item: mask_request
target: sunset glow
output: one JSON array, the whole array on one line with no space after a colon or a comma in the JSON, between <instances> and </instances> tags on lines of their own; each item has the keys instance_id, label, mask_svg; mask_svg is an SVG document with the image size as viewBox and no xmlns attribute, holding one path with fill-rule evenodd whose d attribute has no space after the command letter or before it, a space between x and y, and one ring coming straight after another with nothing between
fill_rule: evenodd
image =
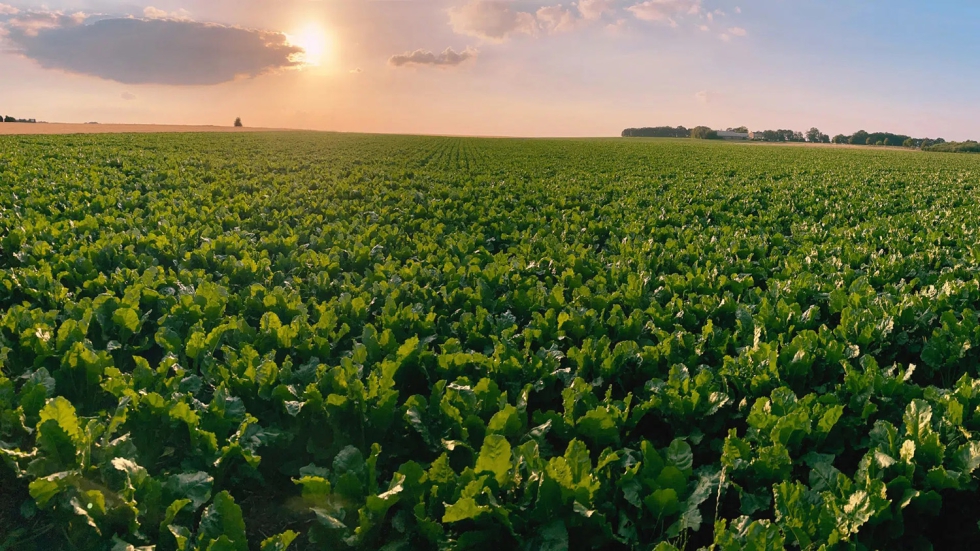
<instances>
[{"instance_id":1,"label":"sunset glow","mask_svg":"<svg viewBox=\"0 0 980 551\"><path fill-rule=\"evenodd\" d=\"M328 58L330 51L330 39L324 28L314 23L311 23L294 34L287 34L288 39L290 44L297 46L303 49L304 53L299 55L299 59L304 65L316 67L324 65Z\"/></svg>"},{"instance_id":2,"label":"sunset glow","mask_svg":"<svg viewBox=\"0 0 980 551\"><path fill-rule=\"evenodd\" d=\"M814 126L830 134L885 130L911 135L967 139L980 123L974 97L980 81L973 53L980 45L976 24L980 5L944 3L934 11L910 0L895 0L887 10L844 0L809 1L753 0L259 0L0 0L0 74L17 76L4 79L0 114L53 122L227 124L242 115L248 126L293 127L335 131L516 136L617 136L624 128L661 125L807 129ZM946 55L932 54L940 43Z\"/></svg>"}]
</instances>

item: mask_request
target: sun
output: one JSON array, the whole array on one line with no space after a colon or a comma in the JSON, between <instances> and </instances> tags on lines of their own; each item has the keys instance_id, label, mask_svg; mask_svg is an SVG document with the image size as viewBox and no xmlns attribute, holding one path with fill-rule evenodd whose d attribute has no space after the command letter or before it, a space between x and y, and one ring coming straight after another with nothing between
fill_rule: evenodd
<instances>
[{"instance_id":1,"label":"sun","mask_svg":"<svg viewBox=\"0 0 980 551\"><path fill-rule=\"evenodd\" d=\"M328 35L324 28L314 23L309 24L294 34L287 34L289 43L302 49L303 53L299 54L297 58L303 65L310 66L320 66L325 63L330 52L330 40Z\"/></svg>"}]
</instances>

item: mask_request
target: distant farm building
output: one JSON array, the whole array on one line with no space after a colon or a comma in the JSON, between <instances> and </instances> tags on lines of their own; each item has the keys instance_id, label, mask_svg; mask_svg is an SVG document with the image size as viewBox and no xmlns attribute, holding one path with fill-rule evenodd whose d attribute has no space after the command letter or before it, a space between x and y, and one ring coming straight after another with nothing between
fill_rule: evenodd
<instances>
[{"instance_id":1,"label":"distant farm building","mask_svg":"<svg viewBox=\"0 0 980 551\"><path fill-rule=\"evenodd\" d=\"M750 140L750 133L745 133L726 131L717 131L717 135L718 139L729 140Z\"/></svg>"}]
</instances>

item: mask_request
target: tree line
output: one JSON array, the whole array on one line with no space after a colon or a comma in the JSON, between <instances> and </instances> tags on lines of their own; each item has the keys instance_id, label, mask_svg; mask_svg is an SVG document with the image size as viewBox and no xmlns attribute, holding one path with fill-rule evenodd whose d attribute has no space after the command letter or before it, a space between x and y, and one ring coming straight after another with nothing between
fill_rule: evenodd
<instances>
[{"instance_id":1,"label":"tree line","mask_svg":"<svg viewBox=\"0 0 980 551\"><path fill-rule=\"evenodd\" d=\"M622 133L622 137L652 137L675 138L687 138L691 137L691 130L682 126L675 127L665 126L659 127L627 128Z\"/></svg>"},{"instance_id":2,"label":"tree line","mask_svg":"<svg viewBox=\"0 0 980 551\"><path fill-rule=\"evenodd\" d=\"M10 116L0 116L0 122L7 123L36 123L36 119L18 119L14 117Z\"/></svg>"},{"instance_id":3,"label":"tree line","mask_svg":"<svg viewBox=\"0 0 980 551\"><path fill-rule=\"evenodd\" d=\"M931 145L923 146L922 149L926 151L937 152L962 153L980 153L980 143L972 140L968 140L963 142L937 142Z\"/></svg>"},{"instance_id":4,"label":"tree line","mask_svg":"<svg viewBox=\"0 0 980 551\"><path fill-rule=\"evenodd\" d=\"M672 138L718 139L717 131L705 126L697 126L689 129L683 126L672 127L668 126L654 127L632 128L625 129L622 133L622 137L649 137ZM749 133L748 127L744 127L729 128L725 130L729 132Z\"/></svg>"},{"instance_id":5,"label":"tree line","mask_svg":"<svg viewBox=\"0 0 980 551\"><path fill-rule=\"evenodd\" d=\"M793 142L824 143L903 147L935 151L971 151L976 148L980 153L980 143L972 141L958 143L952 142L955 146L943 146L948 143L943 138L916 138L906 135L887 132L870 132L860 130L850 135L838 134L832 138L815 127L805 132L783 129L750 132L746 126L732 128L727 128L728 132L747 133L753 141L772 142ZM650 137L673 138L718 139L718 131L705 126L697 126L693 128L661 126L659 127L627 128L622 133L622 137Z\"/></svg>"}]
</instances>

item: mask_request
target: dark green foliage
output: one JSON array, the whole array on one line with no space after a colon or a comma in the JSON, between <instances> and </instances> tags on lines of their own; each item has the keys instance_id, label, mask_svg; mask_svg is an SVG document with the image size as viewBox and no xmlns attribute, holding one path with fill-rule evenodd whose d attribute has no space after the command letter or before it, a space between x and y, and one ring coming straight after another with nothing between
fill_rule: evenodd
<instances>
[{"instance_id":1,"label":"dark green foliage","mask_svg":"<svg viewBox=\"0 0 980 551\"><path fill-rule=\"evenodd\" d=\"M767 142L801 142L805 141L805 137L803 133L786 129L781 129L779 130L774 130L758 131L754 133L754 139Z\"/></svg>"},{"instance_id":2,"label":"dark green foliage","mask_svg":"<svg viewBox=\"0 0 980 551\"><path fill-rule=\"evenodd\" d=\"M622 133L622 137L661 137L684 138L690 137L691 131L683 126L673 127L667 126L663 127L627 128Z\"/></svg>"},{"instance_id":3,"label":"dark green foliage","mask_svg":"<svg viewBox=\"0 0 980 551\"><path fill-rule=\"evenodd\" d=\"M928 146L922 148L926 151L939 152L964 153L980 153L980 143L973 141L966 141L964 142L946 142L938 143Z\"/></svg>"},{"instance_id":4,"label":"dark green foliage","mask_svg":"<svg viewBox=\"0 0 980 551\"><path fill-rule=\"evenodd\" d=\"M287 134L0 137L0 477L0 549L178 550L453 549L971 549L980 545L976 500L980 462L980 261L977 170L972 158L860 149L750 147L700 141L495 140Z\"/></svg>"},{"instance_id":5,"label":"dark green foliage","mask_svg":"<svg viewBox=\"0 0 980 551\"><path fill-rule=\"evenodd\" d=\"M690 130L690 137L696 139L709 140L713 140L718 138L717 132L708 127L704 126L698 126Z\"/></svg>"}]
</instances>

